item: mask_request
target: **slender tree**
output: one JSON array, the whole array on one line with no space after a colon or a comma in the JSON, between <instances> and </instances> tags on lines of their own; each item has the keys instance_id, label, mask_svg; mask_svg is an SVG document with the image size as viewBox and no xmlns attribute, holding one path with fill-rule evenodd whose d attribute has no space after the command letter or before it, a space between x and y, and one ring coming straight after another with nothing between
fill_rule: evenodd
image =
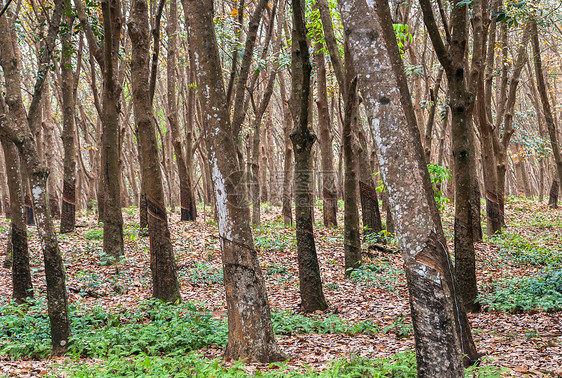
<instances>
[{"instance_id":1,"label":"slender tree","mask_svg":"<svg viewBox=\"0 0 562 378\"><path fill-rule=\"evenodd\" d=\"M177 0L170 0L169 5L168 21L166 30L168 37L168 54L166 68L167 84L168 88L167 93L167 97L168 123L170 127L172 135L172 141L178 173L180 189L180 206L181 210L180 219L183 221L192 221L196 219L197 213L192 187L190 170L187 165L185 156L183 139L180 132L176 95L176 69L178 37L177 32L177 24L178 20L177 11ZM190 139L187 143L191 143Z\"/></svg>"},{"instance_id":2,"label":"slender tree","mask_svg":"<svg viewBox=\"0 0 562 378\"><path fill-rule=\"evenodd\" d=\"M310 83L311 66L309 57L304 14L304 2L297 0L293 0L292 63L292 77L291 104L293 123L293 130L290 136L293 144L295 159L295 175L294 179L295 197L296 232L298 256L300 290L303 309L307 312L311 312L328 308L322 289L322 285L313 231L312 210L311 175L311 151L316 138L308 126Z\"/></svg>"},{"instance_id":3,"label":"slender tree","mask_svg":"<svg viewBox=\"0 0 562 378\"><path fill-rule=\"evenodd\" d=\"M153 112L150 90L145 84L149 80L150 66L149 45L145 42L150 39L148 17L148 6L144 0L135 0L132 4L130 20L128 24L128 32L131 38L132 52L131 71L135 120L141 149L142 174L144 178L147 204L150 245L150 263L153 281L153 297L170 302L180 301L179 284L177 278L177 271L164 202L164 195L160 165L157 152L156 123Z\"/></svg>"},{"instance_id":4,"label":"slender tree","mask_svg":"<svg viewBox=\"0 0 562 378\"><path fill-rule=\"evenodd\" d=\"M322 23L325 40L339 88L343 95L344 103L344 117L342 131L342 140L343 160L345 165L344 188L344 240L345 272L346 276L350 275L352 270L358 267L361 262L361 245L359 225L359 213L357 193L358 182L357 171L357 158L355 150L355 137L357 126L357 99L356 90L347 89L355 75L353 65L350 59L346 42L344 42L344 60L341 59L338 46L333 27L329 5L327 0L318 0L317 5Z\"/></svg>"},{"instance_id":5,"label":"slender tree","mask_svg":"<svg viewBox=\"0 0 562 378\"><path fill-rule=\"evenodd\" d=\"M540 99L549 137L556 168L555 180L557 179L558 183L562 183L562 157L558 140L556 125L549 100L543 71L537 23L536 20L531 20L530 25L531 43L533 51L533 63L535 72L537 89L539 94ZM559 185L553 185L552 191L557 191Z\"/></svg>"},{"instance_id":6,"label":"slender tree","mask_svg":"<svg viewBox=\"0 0 562 378\"><path fill-rule=\"evenodd\" d=\"M474 241L477 235L475 235L473 202L480 200L476 197L473 186L475 182L474 169L475 160L474 151L474 138L471 121L471 113L473 97L467 85L467 74L465 58L468 45L468 35L467 24L468 10L466 5L459 0L455 0L451 11L450 30L446 29L447 46L443 40L434 16L430 0L419 0L423 14L424 21L437 56L446 73L449 89L452 130L452 145L454 165L455 205L454 241L455 249L455 272L461 298L466 309L470 311L477 311L479 307L475 300L478 292L476 282Z\"/></svg>"},{"instance_id":7,"label":"slender tree","mask_svg":"<svg viewBox=\"0 0 562 378\"><path fill-rule=\"evenodd\" d=\"M237 151L237 142L228 113L226 92L223 83L218 46L213 23L213 0L184 0L183 4L188 17L190 46L193 50L195 67L203 117L206 121L204 130L207 141L208 153L216 201L216 208L222 253L228 316L229 338L225 353L225 357L235 359L246 358L251 361L271 362L285 359L274 338L265 284L258 260L249 223L249 210L243 182L243 173Z\"/></svg>"},{"instance_id":8,"label":"slender tree","mask_svg":"<svg viewBox=\"0 0 562 378\"><path fill-rule=\"evenodd\" d=\"M37 148L35 136L32 130L37 130L41 119L38 115L40 111L41 98L56 40L65 4L64 0L57 0L50 16L50 23L45 42L45 49L42 50L33 95L27 114L24 105L21 93L21 81L18 66L18 55L15 50L16 43L10 39L11 33L6 17L0 17L0 48L2 52L0 59L0 64L3 69L6 82L6 97L5 101L8 109L8 115L3 115L0 119L0 132L15 144L19 151L29 176L34 211L36 216L44 259L47 288L47 296L48 312L50 323L52 345L54 354L62 354L67 350L70 334L70 322L68 314L68 303L64 268L54 225L51 217L47 194L47 184L49 169L44 165Z\"/></svg>"},{"instance_id":9,"label":"slender tree","mask_svg":"<svg viewBox=\"0 0 562 378\"><path fill-rule=\"evenodd\" d=\"M74 21L74 16L66 17L66 24L67 28L62 32L61 37L62 50L61 53L61 74L63 129L62 134L64 152L63 167L63 190L61 216L60 233L66 233L74 231L75 227L76 195L76 163L75 158L76 154L75 147L75 111L74 74L72 68L72 55L73 47L71 39L71 33ZM67 13L71 13L70 1L67 1Z\"/></svg>"},{"instance_id":10,"label":"slender tree","mask_svg":"<svg viewBox=\"0 0 562 378\"><path fill-rule=\"evenodd\" d=\"M5 138L1 138L5 160L11 211L10 236L7 259L11 259L13 298L18 302L22 302L28 297L33 297L33 288L29 260L29 254L27 240L27 232L24 217L23 196L19 154L14 144ZM5 109L2 109L1 113L5 113Z\"/></svg>"},{"instance_id":11,"label":"slender tree","mask_svg":"<svg viewBox=\"0 0 562 378\"><path fill-rule=\"evenodd\" d=\"M315 42L315 50L314 59L316 66L316 75L318 98L316 103L318 110L318 118L319 138L321 157L322 191L323 207L323 219L325 227L337 227L337 197L335 181L335 177L331 123L328 101L325 59L323 51L324 47L321 41Z\"/></svg>"}]
</instances>

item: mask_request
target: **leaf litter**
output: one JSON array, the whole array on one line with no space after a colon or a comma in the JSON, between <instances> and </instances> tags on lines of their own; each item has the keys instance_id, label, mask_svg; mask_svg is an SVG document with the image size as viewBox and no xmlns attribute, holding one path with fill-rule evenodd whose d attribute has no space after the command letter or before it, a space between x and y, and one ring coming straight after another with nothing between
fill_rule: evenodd
<instances>
[{"instance_id":1,"label":"leaf litter","mask_svg":"<svg viewBox=\"0 0 562 378\"><path fill-rule=\"evenodd\" d=\"M397 353L415 349L410 323L409 300L400 254L364 246L363 263L377 267L374 279L358 276L354 279L344 279L343 232L343 215L340 210L339 228L329 230L316 221L314 230L324 292L330 308L314 315L324 319L334 314L351 325L368 320L378 327L379 332L367 334L294 334L277 336L278 344L290 357L287 364L290 369L302 369L304 365L316 370L327 369L329 361L356 356L372 358L388 357ZM69 300L90 308L100 305L104 308L137 311L140 302L151 297L148 238L140 235L135 212L124 211L125 258L116 265L104 265L101 240L84 238L84 234L100 228L94 215L77 217L80 227L73 233L60 236L59 241L66 269ZM478 351L487 357L482 364L508 368L505 376L562 376L562 323L559 313L536 310L523 313L502 313L485 309L469 316ZM215 220L208 210L194 222L180 222L178 213L170 213L169 218L183 301L201 303L215 318L225 318L226 308L222 279L220 246ZM267 287L269 301L273 311L301 312L299 293L295 233L294 227L283 228L279 208L270 206L262 214L262 226L254 230L254 237ZM532 201L518 200L506 205L507 232L531 237L536 236L544 241L543 245L562 258L560 209L551 209ZM531 264L514 263L508 253L486 237L482 243L476 243L477 277L480 290L488 284L510 278L536 276L544 267ZM13 360L0 355L0 374L11 376L40 376L55 373L69 357L56 357L40 360ZM46 292L43 263L36 227L28 227L33 282L36 296L44 296ZM11 296L11 270L0 268L0 295L4 305ZM447 207L443 219L446 235L452 239L452 208ZM199 350L204 357L222 359L222 349L216 347ZM9 227L7 221L1 220L0 245L6 244ZM270 367L264 364L246 364L246 372L265 371ZM321 209L315 208L315 220L322 220ZM92 364L97 360L89 358L82 362ZM452 251L451 239L448 250Z\"/></svg>"}]
</instances>

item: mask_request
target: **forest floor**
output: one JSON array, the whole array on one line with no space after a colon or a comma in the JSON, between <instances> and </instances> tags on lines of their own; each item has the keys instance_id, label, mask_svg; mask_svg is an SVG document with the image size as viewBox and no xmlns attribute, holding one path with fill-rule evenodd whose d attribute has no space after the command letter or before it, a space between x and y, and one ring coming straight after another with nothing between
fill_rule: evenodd
<instances>
[{"instance_id":1,"label":"forest floor","mask_svg":"<svg viewBox=\"0 0 562 378\"><path fill-rule=\"evenodd\" d=\"M283 228L279 208L264 204L262 208L262 225L253 231L266 281L278 343L290 358L284 365L238 364L221 360L225 339L225 299L222 281L221 256L216 224L210 212L201 212L197 222L180 222L178 213L170 214L170 226L179 272L183 304L179 313L149 301L151 294L148 238L139 235L138 214L134 209L124 209L125 257L118 265L107 266L101 247L102 231L93 214L83 214L76 220L79 226L74 233L60 236L76 338L71 356L50 358L45 308L45 286L44 271L36 227L31 227L29 240L35 297L40 298L26 316L11 303L11 270L0 267L0 345L0 376L89 376L93 375L176 376L169 364L182 364L179 357L189 355L184 367L193 367L197 358L216 373L197 372L198 376L210 376L220 372L243 375L260 372L276 372L281 376L294 372L331 370L338 377L337 369L379 358L377 364L403 364L403 372L413 374L413 341L407 290L401 257L392 243L387 251L364 248L364 268L348 279L344 279L342 208L337 229L327 229L321 225L321 208L316 207L315 237L328 310L306 317L300 314L295 228ZM484 311L469 316L478 351L485 356L479 376L562 376L562 316L562 274L558 274L562 268L562 210L552 210L537 201L511 197L506 206L506 229L501 237L486 238L476 245L477 275ZM185 334L182 325L187 324L201 338L179 348L176 336ZM143 345L112 341L131 332L145 340ZM443 217L446 236L452 238L452 208L447 208ZM3 219L0 223L0 245L5 245L9 227ZM197 303L197 307L186 307L189 302ZM537 291L547 295L532 297ZM114 346L121 351L116 354L111 351ZM156 305L156 313L149 310Z\"/></svg>"}]
</instances>

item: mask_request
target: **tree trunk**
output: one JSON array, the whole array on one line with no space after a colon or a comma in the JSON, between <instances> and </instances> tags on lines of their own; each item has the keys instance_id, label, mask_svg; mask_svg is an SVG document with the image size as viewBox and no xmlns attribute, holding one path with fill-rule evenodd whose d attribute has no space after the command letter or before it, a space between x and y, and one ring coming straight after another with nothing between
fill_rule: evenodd
<instances>
[{"instance_id":1,"label":"tree trunk","mask_svg":"<svg viewBox=\"0 0 562 378\"><path fill-rule=\"evenodd\" d=\"M62 51L61 54L61 77L62 99L63 127L62 137L64 150L63 169L63 191L60 232L62 234L74 231L75 227L76 195L76 166L75 157L76 153L75 148L75 122L74 75L72 69L72 54L73 48L71 44L71 36L70 32L64 32L61 36ZM68 17L66 21L70 31L73 25L74 17Z\"/></svg>"},{"instance_id":2,"label":"tree trunk","mask_svg":"<svg viewBox=\"0 0 562 378\"><path fill-rule=\"evenodd\" d=\"M292 5L293 12L292 51L292 78L291 103L293 125L293 130L290 136L294 148L295 160L295 175L294 180L295 198L296 231L299 271L300 292L304 312L310 312L327 309L327 304L322 289L322 285L313 231L311 188L311 153L316 137L311 131L308 125L310 98L310 75L312 69L309 58L304 12L304 3L299 0L293 0Z\"/></svg>"},{"instance_id":3,"label":"tree trunk","mask_svg":"<svg viewBox=\"0 0 562 378\"><path fill-rule=\"evenodd\" d=\"M33 297L33 287L31 277L27 239L27 234L24 216L23 197L21 178L20 162L18 156L18 152L14 144L4 138L0 138L2 142L4 153L8 183L8 188L10 196L11 214L10 240L7 242L11 245L10 254L12 274L13 294L13 298L19 303L23 302L27 297Z\"/></svg>"},{"instance_id":4,"label":"tree trunk","mask_svg":"<svg viewBox=\"0 0 562 378\"><path fill-rule=\"evenodd\" d=\"M549 193L549 198L548 205L550 208L557 209L558 207L559 186L559 184L558 180L554 179L551 186Z\"/></svg>"},{"instance_id":5,"label":"tree trunk","mask_svg":"<svg viewBox=\"0 0 562 378\"><path fill-rule=\"evenodd\" d=\"M236 136L230 123L217 43L213 23L213 1L208 1L184 0L183 4L189 17L189 30L190 44L193 49L203 116L206 121L206 127L204 131L206 136L216 199L216 207L223 260L223 267L228 315L229 338L224 357L235 360L246 358L250 361L270 362L282 360L286 358L275 342L270 316L270 311L265 284L252 238L252 233L248 223L249 211L243 183L243 172L238 157Z\"/></svg>"},{"instance_id":6,"label":"tree trunk","mask_svg":"<svg viewBox=\"0 0 562 378\"><path fill-rule=\"evenodd\" d=\"M259 162L260 154L260 143L261 121L256 118L253 127L250 152L248 158L250 161L249 168L247 173L250 178L250 190L252 206L252 211L251 222L253 226L260 226L260 212L261 204L260 191L261 187L259 177L260 166Z\"/></svg>"},{"instance_id":7,"label":"tree trunk","mask_svg":"<svg viewBox=\"0 0 562 378\"><path fill-rule=\"evenodd\" d=\"M49 82L45 82L45 94L42 98L42 111L43 115L41 125L43 133L44 155L41 160L54 163L58 160L56 154L55 154L59 149L55 147L56 140L55 131L55 125L52 116L51 102L49 90ZM60 211L59 198L57 193L56 182L57 172L55 164L52 164L51 170L53 171L49 174L47 186L48 192L48 198L51 215L55 218L59 218L61 214Z\"/></svg>"},{"instance_id":8,"label":"tree trunk","mask_svg":"<svg viewBox=\"0 0 562 378\"><path fill-rule=\"evenodd\" d=\"M335 174L330 116L328 106L326 75L325 60L323 51L323 46L321 42L316 42L314 55L316 66L318 101L317 99L319 138L321 153L322 196L323 202L323 222L326 227L337 227L337 195L335 183Z\"/></svg>"},{"instance_id":9,"label":"tree trunk","mask_svg":"<svg viewBox=\"0 0 562 378\"><path fill-rule=\"evenodd\" d=\"M560 146L558 140L556 127L549 100L545 81L543 72L538 32L539 31L535 20L530 23L531 33L531 42L533 50L533 61L535 70L536 82L538 91L542 106L551 145L553 155L556 166L557 179L558 183L562 182L562 156L560 152Z\"/></svg>"},{"instance_id":10,"label":"tree trunk","mask_svg":"<svg viewBox=\"0 0 562 378\"><path fill-rule=\"evenodd\" d=\"M286 227L292 226L293 222L292 217L292 195L291 184L293 180L293 154L292 143L290 139L291 125L291 114L287 100L284 74L280 71L279 76L279 82L283 114L284 154L283 181L282 206L282 213L284 225Z\"/></svg>"},{"instance_id":11,"label":"tree trunk","mask_svg":"<svg viewBox=\"0 0 562 378\"><path fill-rule=\"evenodd\" d=\"M344 182L344 238L345 272L347 277L352 270L361 264L361 245L359 229L359 216L357 192L357 159L354 149L354 134L357 127L357 97L355 92L348 88L355 77L355 73L347 51L348 45L344 46L345 66L341 60L334 32L327 0L319 0L317 4L324 31L326 43L340 90L344 98L344 115L342 132L343 160L345 165Z\"/></svg>"},{"instance_id":12,"label":"tree trunk","mask_svg":"<svg viewBox=\"0 0 562 378\"><path fill-rule=\"evenodd\" d=\"M361 262L361 245L359 227L359 214L357 192L358 179L357 176L357 156L354 150L356 145L354 135L357 128L357 102L356 83L354 80L355 75L350 58L347 57L345 67L345 101L344 120L342 136L343 150L343 157L345 166L344 187L344 259L345 274L348 278L352 271L360 266ZM345 47L347 55L347 47Z\"/></svg>"},{"instance_id":13,"label":"tree trunk","mask_svg":"<svg viewBox=\"0 0 562 378\"><path fill-rule=\"evenodd\" d=\"M359 177L359 189L362 212L362 217L364 232L364 236L371 235L377 236L382 230L382 225L376 188L373 177L374 170L371 167L368 151L367 141L361 125L358 126L358 134L359 144L358 149Z\"/></svg>"},{"instance_id":14,"label":"tree trunk","mask_svg":"<svg viewBox=\"0 0 562 378\"><path fill-rule=\"evenodd\" d=\"M365 0L346 0L341 2L344 26L367 111L370 119L382 177L388 192L389 201L396 224L396 232L404 260L410 295L410 300L416 345L419 377L464 377L462 355L470 352L465 346L465 339L470 345L470 331L464 328L462 306L457 302L453 275L437 208L434 200L420 137L399 51L397 45L387 0L376 0L377 9L367 5ZM381 40L381 33L384 37L385 45Z\"/></svg>"},{"instance_id":15,"label":"tree trunk","mask_svg":"<svg viewBox=\"0 0 562 378\"><path fill-rule=\"evenodd\" d=\"M132 54L131 71L135 120L137 127L142 156L142 174L144 178L147 204L150 245L151 267L153 282L153 297L169 302L176 302L180 300L179 285L177 278L177 270L168 225L166 210L164 203L164 195L161 170L157 154L156 123L153 113L151 96L146 84L149 79L149 46L146 42L150 40L147 2L140 0L136 0L132 3L131 16L128 26L128 31L131 38L132 48Z\"/></svg>"},{"instance_id":16,"label":"tree trunk","mask_svg":"<svg viewBox=\"0 0 562 378\"><path fill-rule=\"evenodd\" d=\"M167 99L168 121L172 135L172 142L176 159L176 163L178 172L180 192L180 221L194 221L197 215L191 180L186 163L186 159L184 153L182 138L179 127L178 112L176 101L176 70L177 44L178 36L176 35L177 25L177 0L171 0L169 6L169 14L167 27L168 43L167 74ZM187 143L191 143L190 139Z\"/></svg>"},{"instance_id":17,"label":"tree trunk","mask_svg":"<svg viewBox=\"0 0 562 378\"><path fill-rule=\"evenodd\" d=\"M437 55L444 69L448 79L452 125L452 147L454 163L455 207L454 239L455 251L455 275L461 298L466 309L470 311L478 310L478 306L475 302L477 295L474 242L480 227L475 227L475 218L479 213L475 204L481 200L475 196L477 184L475 173L474 137L472 130L471 120L472 96L467 90L466 81L465 56L468 35L467 24L467 6L454 6L451 15L452 34L449 49L444 44L433 15L431 4L426 0L420 0L425 23ZM455 0L455 4L461 1Z\"/></svg>"},{"instance_id":18,"label":"tree trunk","mask_svg":"<svg viewBox=\"0 0 562 378\"><path fill-rule=\"evenodd\" d=\"M103 239L103 252L115 261L124 256L123 233L123 221L121 209L121 186L120 173L119 117L120 95L121 88L117 80L117 65L121 26L121 8L118 0L102 0L102 5L104 36L103 48L104 52L103 67L103 103L102 122L103 126L102 141L103 154L101 179L103 183L103 224L104 228Z\"/></svg>"},{"instance_id":19,"label":"tree trunk","mask_svg":"<svg viewBox=\"0 0 562 378\"><path fill-rule=\"evenodd\" d=\"M3 68L6 81L6 104L9 110L11 123L4 117L0 118L0 132L4 133L18 148L29 175L33 204L43 252L46 278L48 312L50 323L52 347L55 355L64 353L68 345L70 334L70 325L64 267L49 207L47 196L47 183L49 171L43 164L39 155L32 131L39 128L41 97L60 24L61 18L65 5L65 1L57 0L50 18L50 24L47 37L45 41L46 48L42 50L32 99L27 118L25 112L21 92L21 84L18 67L18 59L10 35L10 28L7 21L7 17L0 18L0 44L2 52L0 62Z\"/></svg>"}]
</instances>

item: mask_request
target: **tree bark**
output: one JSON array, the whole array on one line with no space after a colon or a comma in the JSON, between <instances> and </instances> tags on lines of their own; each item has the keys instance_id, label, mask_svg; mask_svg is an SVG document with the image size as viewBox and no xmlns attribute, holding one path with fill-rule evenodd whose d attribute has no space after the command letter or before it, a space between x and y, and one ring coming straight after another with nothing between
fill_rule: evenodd
<instances>
[{"instance_id":1,"label":"tree bark","mask_svg":"<svg viewBox=\"0 0 562 378\"><path fill-rule=\"evenodd\" d=\"M186 163L183 146L182 139L179 128L178 112L175 93L176 89L176 72L177 42L178 36L176 35L177 25L177 0L171 0L169 6L169 14L167 27L168 43L167 74L167 84L168 88L167 95L168 122L172 133L172 142L174 150L179 179L180 193L180 221L195 221L197 214L195 200L192 187L191 178Z\"/></svg>"},{"instance_id":2,"label":"tree bark","mask_svg":"<svg viewBox=\"0 0 562 378\"><path fill-rule=\"evenodd\" d=\"M455 5L461 0L455 0L451 16L452 32L450 46L446 47L441 37L435 20L430 2L426 0L420 0L424 20L437 55L448 78L452 128L452 146L454 163L455 207L454 239L455 251L455 274L460 295L466 309L470 311L478 311L478 305L475 301L477 295L474 241L478 231L474 224L475 211L472 204L480 198L475 198L474 191L475 177L473 177L475 156L471 121L472 96L468 91L466 84L465 54L468 42L467 19L467 7Z\"/></svg>"},{"instance_id":3,"label":"tree bark","mask_svg":"<svg viewBox=\"0 0 562 378\"><path fill-rule=\"evenodd\" d=\"M371 235L377 236L382 230L382 224L376 188L373 177L373 170L370 163L367 141L360 124L358 127L358 135L359 143L358 147L359 167L359 189L362 212L362 216L364 236Z\"/></svg>"},{"instance_id":4,"label":"tree bark","mask_svg":"<svg viewBox=\"0 0 562 378\"><path fill-rule=\"evenodd\" d=\"M359 216L357 192L358 183L357 174L357 157L354 150L354 137L357 121L357 98L355 90L348 89L356 75L348 54L348 46L344 43L344 62L340 59L339 51L332 24L329 7L327 0L318 0L317 4L324 31L325 39L339 87L344 99L344 115L342 131L343 159L345 165L344 182L344 247L345 273L348 277L352 270L358 267L361 262L361 244L359 228Z\"/></svg>"},{"instance_id":5,"label":"tree bark","mask_svg":"<svg viewBox=\"0 0 562 378\"><path fill-rule=\"evenodd\" d=\"M61 50L61 78L62 98L63 128L62 137L64 150L63 169L63 190L60 232L62 234L74 231L75 227L76 195L76 166L75 157L76 153L75 148L75 109L74 86L74 76L72 68L72 54L73 48L71 42L71 33L74 17L67 17L67 21L68 30L61 35L62 52ZM67 2L67 9L71 5Z\"/></svg>"},{"instance_id":6,"label":"tree bark","mask_svg":"<svg viewBox=\"0 0 562 378\"><path fill-rule=\"evenodd\" d=\"M282 213L284 225L286 227L292 226L293 222L292 215L292 197L293 165L293 152L292 143L290 139L291 127L291 114L287 100L284 76L281 71L279 74L279 81L283 115L284 154L283 177L282 209Z\"/></svg>"},{"instance_id":7,"label":"tree bark","mask_svg":"<svg viewBox=\"0 0 562 378\"><path fill-rule=\"evenodd\" d=\"M103 239L103 249L105 254L115 261L124 256L123 231L123 221L121 209L121 182L119 178L121 174L120 168L119 119L120 95L121 89L117 76L118 56L121 28L121 6L119 0L102 0L101 4L103 17L104 38L103 47L103 91L102 100L103 104L102 115L103 132L102 137L102 173L101 178L103 185L103 224L104 228Z\"/></svg>"},{"instance_id":8,"label":"tree bark","mask_svg":"<svg viewBox=\"0 0 562 378\"><path fill-rule=\"evenodd\" d=\"M526 51L530 35L530 30L527 26L523 33L522 39L517 52L516 60L510 82L509 91L505 100L505 104L502 108L500 114L503 114L503 132L500 139L494 142L496 155L498 183L498 193L500 208L504 224L505 222L505 191L506 175L508 163L508 157L507 155L510 142L515 130L513 127L513 120L515 105L517 97L517 88L519 84L522 71L527 60L527 53ZM504 83L507 87L507 78ZM507 45L507 40L503 42ZM540 110L538 114L540 117ZM539 123L543 121L539 120Z\"/></svg>"},{"instance_id":9,"label":"tree bark","mask_svg":"<svg viewBox=\"0 0 562 378\"><path fill-rule=\"evenodd\" d=\"M326 227L337 227L337 195L335 183L335 176L331 126L331 122L328 105L326 75L325 60L323 51L323 45L319 40L315 45L315 52L314 56L316 65L317 89L318 95L317 105L318 111L318 117L319 139L321 154L322 194L323 204L323 222Z\"/></svg>"},{"instance_id":10,"label":"tree bark","mask_svg":"<svg viewBox=\"0 0 562 378\"><path fill-rule=\"evenodd\" d=\"M560 152L560 146L558 140L556 127L549 100L545 81L542 67L542 63L540 47L538 33L538 29L536 21L531 21L530 25L531 41L533 52L533 60L537 87L542 106L552 150L553 155L556 166L557 179L558 183L562 182L562 156Z\"/></svg>"},{"instance_id":11,"label":"tree bark","mask_svg":"<svg viewBox=\"0 0 562 378\"><path fill-rule=\"evenodd\" d=\"M7 257L11 259L13 297L18 303L22 303L28 297L33 297L33 289L29 261L29 254L27 240L27 233L24 216L23 197L19 154L14 144L4 138L0 138L3 146L10 199L11 213L10 236L8 252L11 256Z\"/></svg>"},{"instance_id":12,"label":"tree bark","mask_svg":"<svg viewBox=\"0 0 562 378\"><path fill-rule=\"evenodd\" d=\"M10 38L11 33L6 17L0 18L0 46L2 51L0 64L3 66L6 83L6 104L9 110L9 120L7 116L0 117L0 131L16 145L21 155L29 176L33 204L43 252L47 287L47 299L53 354L57 355L65 352L68 345L70 334L70 322L68 314L68 304L65 280L65 272L54 226L50 212L47 195L47 183L49 171L43 164L37 150L36 142L32 130L38 129L41 98L51 58L53 53L65 2L61 0L57 0L50 18L50 24L44 50L42 51L32 98L27 117L25 111L21 94L21 83L18 67L18 57L14 50L14 45Z\"/></svg>"},{"instance_id":13,"label":"tree bark","mask_svg":"<svg viewBox=\"0 0 562 378\"><path fill-rule=\"evenodd\" d=\"M248 223L249 209L243 183L243 173L237 151L237 144L229 118L226 95L223 82L218 48L213 23L213 1L184 0L183 5L188 11L190 44L193 50L202 110L206 125L204 131L206 136L215 194L219 233L221 244L228 316L229 338L225 353L226 358L237 360L244 357L251 361L269 362L282 360L286 358L275 341L270 318L270 310L265 285L252 238L252 233Z\"/></svg>"},{"instance_id":14,"label":"tree bark","mask_svg":"<svg viewBox=\"0 0 562 378\"><path fill-rule=\"evenodd\" d=\"M304 10L304 3L299 0L293 0L292 63L292 75L291 104L293 124L293 130L290 136L294 148L295 160L295 175L294 179L295 197L296 232L298 256L300 291L303 309L306 312L313 312L317 310L323 310L328 307L322 290L322 285L313 231L311 180L311 153L316 137L308 127L310 87L310 76L312 68L310 63L307 43Z\"/></svg>"},{"instance_id":15,"label":"tree bark","mask_svg":"<svg viewBox=\"0 0 562 378\"><path fill-rule=\"evenodd\" d=\"M149 79L149 63L150 58L148 40L150 40L147 3L142 0L135 0L132 4L130 20L128 24L128 31L131 38L132 54L131 71L135 120L142 154L142 174L144 178L146 195L149 228L151 267L153 282L153 297L169 302L177 302L181 299L177 277L177 270L168 225L166 209L164 203L164 195L161 171L157 153L156 124L153 113L150 91L145 84Z\"/></svg>"},{"instance_id":16,"label":"tree bark","mask_svg":"<svg viewBox=\"0 0 562 378\"><path fill-rule=\"evenodd\" d=\"M343 153L343 157L345 166L344 189L344 262L345 274L348 278L352 271L360 266L361 262L361 247L359 227L359 214L357 192L358 194L357 161L357 156L354 148L356 145L354 135L357 128L357 99L355 75L350 58L347 57L345 67L345 100L344 119L342 135ZM346 55L349 55L347 46L345 47Z\"/></svg>"},{"instance_id":17,"label":"tree bark","mask_svg":"<svg viewBox=\"0 0 562 378\"><path fill-rule=\"evenodd\" d=\"M360 88L365 99L365 106L370 120L382 177L387 190L392 214L396 222L396 232L404 260L409 289L418 365L418 376L423 377L463 377L462 355L467 353L471 359L477 353L468 350L473 340L455 290L454 279L437 208L434 200L414 111L392 25L392 20L386 0L376 0L376 8L367 5L365 0L347 0L341 2L344 27L357 73ZM390 71L394 73L393 77L388 75ZM381 40L384 35L385 45Z\"/></svg>"}]
</instances>

